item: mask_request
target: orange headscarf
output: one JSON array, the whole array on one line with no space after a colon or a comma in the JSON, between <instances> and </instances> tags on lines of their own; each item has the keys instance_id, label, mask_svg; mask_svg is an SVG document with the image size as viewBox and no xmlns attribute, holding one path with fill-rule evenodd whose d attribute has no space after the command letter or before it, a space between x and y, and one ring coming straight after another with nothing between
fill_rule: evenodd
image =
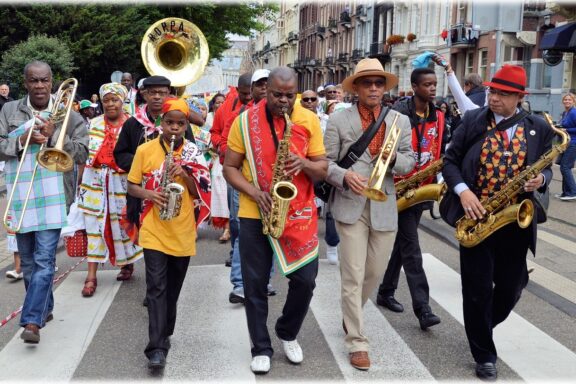
<instances>
[{"instance_id":1,"label":"orange headscarf","mask_svg":"<svg viewBox=\"0 0 576 384\"><path fill-rule=\"evenodd\" d=\"M181 112L185 114L188 119L190 111L188 104L182 99L177 98L173 97L168 97L170 98L166 98L162 106L162 114L172 111L176 110Z\"/></svg>"}]
</instances>

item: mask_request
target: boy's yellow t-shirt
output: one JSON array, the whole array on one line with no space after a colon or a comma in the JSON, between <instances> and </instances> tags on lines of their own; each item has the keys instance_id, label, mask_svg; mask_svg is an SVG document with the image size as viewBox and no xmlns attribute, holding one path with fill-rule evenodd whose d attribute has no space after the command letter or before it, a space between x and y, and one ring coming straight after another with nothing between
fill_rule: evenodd
<instances>
[{"instance_id":1,"label":"boy's yellow t-shirt","mask_svg":"<svg viewBox=\"0 0 576 384\"><path fill-rule=\"evenodd\" d=\"M325 148L323 142L323 137L319 119L316 114L302 107L296 103L290 118L293 123L307 128L310 133L310 139L307 154L308 157L320 156L325 154ZM238 217L260 219L260 212L257 203L249 196L240 191L239 200L239 208ZM245 154L246 150L242 136L239 120L240 116L233 121L227 141L228 148L238 153ZM245 158L242 167L242 175L251 183L253 182L247 158Z\"/></svg>"},{"instance_id":2,"label":"boy's yellow t-shirt","mask_svg":"<svg viewBox=\"0 0 576 384\"><path fill-rule=\"evenodd\" d=\"M139 245L144 248L156 250L172 256L194 256L196 252L196 228L193 205L193 199L188 190L185 183L181 177L177 177L174 181L185 188L182 199L180 215L170 220L159 220L159 208L155 205L145 217L139 232ZM128 181L135 184L141 185L144 175L154 171L159 172L166 155L161 145L159 137L138 147L128 177ZM180 156L183 148L183 144L179 149L174 151L174 155L177 160Z\"/></svg>"}]
</instances>

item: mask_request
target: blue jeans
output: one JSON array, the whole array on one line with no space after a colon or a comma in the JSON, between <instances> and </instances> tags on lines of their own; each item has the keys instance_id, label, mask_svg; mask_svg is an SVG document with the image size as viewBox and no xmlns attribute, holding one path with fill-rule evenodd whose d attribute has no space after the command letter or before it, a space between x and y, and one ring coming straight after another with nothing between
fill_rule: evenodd
<instances>
[{"instance_id":1,"label":"blue jeans","mask_svg":"<svg viewBox=\"0 0 576 384\"><path fill-rule=\"evenodd\" d=\"M229 194L230 220L231 242L232 247L231 254L231 263L230 280L235 291L243 288L243 285L241 269L239 247L239 236L238 236L240 228L238 216L239 202L239 192L229 186L228 190Z\"/></svg>"},{"instance_id":2,"label":"blue jeans","mask_svg":"<svg viewBox=\"0 0 576 384\"><path fill-rule=\"evenodd\" d=\"M21 266L25 281L26 294L21 314L20 325L34 324L42 328L45 324L45 318L53 311L54 301L52 289L54 276L55 260L56 251L60 235L61 229L48 230L25 233L16 235L17 242L21 260Z\"/></svg>"},{"instance_id":3,"label":"blue jeans","mask_svg":"<svg viewBox=\"0 0 576 384\"><path fill-rule=\"evenodd\" d=\"M560 168L562 176L562 191L563 195L568 196L576 196L576 183L572 172L576 159L576 143L570 143L566 151L563 153L560 164Z\"/></svg>"},{"instance_id":4,"label":"blue jeans","mask_svg":"<svg viewBox=\"0 0 576 384\"><path fill-rule=\"evenodd\" d=\"M338 245L340 241L335 225L335 222L330 211L326 212L325 225L325 241L329 247L330 246L334 247Z\"/></svg>"}]
</instances>

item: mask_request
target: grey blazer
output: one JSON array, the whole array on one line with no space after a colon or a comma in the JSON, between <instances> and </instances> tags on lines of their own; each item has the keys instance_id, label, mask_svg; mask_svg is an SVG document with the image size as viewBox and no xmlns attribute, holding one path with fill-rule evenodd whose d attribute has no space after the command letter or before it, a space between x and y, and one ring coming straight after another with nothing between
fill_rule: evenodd
<instances>
[{"instance_id":1,"label":"grey blazer","mask_svg":"<svg viewBox=\"0 0 576 384\"><path fill-rule=\"evenodd\" d=\"M334 219L347 224L353 224L359 220L363 212L367 198L361 195L357 195L344 184L344 176L347 170L338 166L337 162L345 156L350 146L358 140L362 134L361 121L357 106L355 105L344 110L333 113L329 118L324 138L324 142L329 162L328 172L326 181L336 187L330 205ZM394 182L389 168L381 189L389 196L386 202L371 201L370 212L371 227L376 230L383 231L395 231L397 227L397 212ZM387 136L394 119L398 114L397 126L401 127L401 134L396 150L396 160L392 170L399 175L407 174L412 170L415 164L411 141L412 136L410 122L407 116L391 110L385 118ZM371 174L377 157L373 158L367 148L363 154L349 169L368 178Z\"/></svg>"}]
</instances>

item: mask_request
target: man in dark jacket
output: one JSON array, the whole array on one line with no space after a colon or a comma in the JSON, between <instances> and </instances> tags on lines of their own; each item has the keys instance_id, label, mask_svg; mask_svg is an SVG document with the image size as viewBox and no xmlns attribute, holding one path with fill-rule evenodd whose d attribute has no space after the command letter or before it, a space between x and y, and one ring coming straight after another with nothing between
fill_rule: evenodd
<instances>
[{"instance_id":1,"label":"man in dark jacket","mask_svg":"<svg viewBox=\"0 0 576 384\"><path fill-rule=\"evenodd\" d=\"M418 319L422 331L441 322L440 318L433 313L429 304L429 288L425 272L422 263L422 255L419 243L418 228L423 211L428 205L424 203L419 203L398 213L398 229L389 262L377 295L377 303L395 312L403 312L404 308L394 297L394 293L397 288L401 268L404 268L412 300L413 311ZM399 101L394 105L393 109L409 117L412 130L412 148L416 162L415 168L409 173L401 177L395 177L395 182L408 178L425 169L440 158L442 150L442 138L444 130L444 114L436 108L434 103L436 92L437 79L434 70L427 68L418 68L411 73L411 82L414 92L414 96ZM430 178L422 184L428 184L435 179Z\"/></svg>"},{"instance_id":2,"label":"man in dark jacket","mask_svg":"<svg viewBox=\"0 0 576 384\"><path fill-rule=\"evenodd\" d=\"M484 84L489 87L488 106L466 112L462 120L463 129L456 130L444 159L443 176L450 190L459 196L460 204L450 208L460 211L459 215L474 221L485 217L488 209L480 202L492 197L501 190L512 184L511 180L516 179L521 189L511 203L521 203L524 199L533 200L533 191L543 192L553 176L549 166L541 170L538 176L526 180L518 177L521 172L533 164L551 148L553 132L541 118L531 115L496 126L502 121L516 116L520 111L519 104L526 93L526 72L522 67L505 65L494 76L491 82ZM523 289L528 281L526 257L529 248L534 254L537 235L537 209L532 220L527 228L521 228L516 221L495 230L476 245L461 239L460 257L464 320L465 329L473 357L476 362L476 376L486 380L497 380L497 371L495 364L497 357L496 349L493 339L493 328L506 319L520 298ZM467 235L472 229L461 228Z\"/></svg>"},{"instance_id":3,"label":"man in dark jacket","mask_svg":"<svg viewBox=\"0 0 576 384\"><path fill-rule=\"evenodd\" d=\"M471 73L465 78L464 83L464 90L471 101L478 106L483 107L486 103L486 92L484 87L482 84L483 81L479 74L475 73Z\"/></svg>"}]
</instances>

